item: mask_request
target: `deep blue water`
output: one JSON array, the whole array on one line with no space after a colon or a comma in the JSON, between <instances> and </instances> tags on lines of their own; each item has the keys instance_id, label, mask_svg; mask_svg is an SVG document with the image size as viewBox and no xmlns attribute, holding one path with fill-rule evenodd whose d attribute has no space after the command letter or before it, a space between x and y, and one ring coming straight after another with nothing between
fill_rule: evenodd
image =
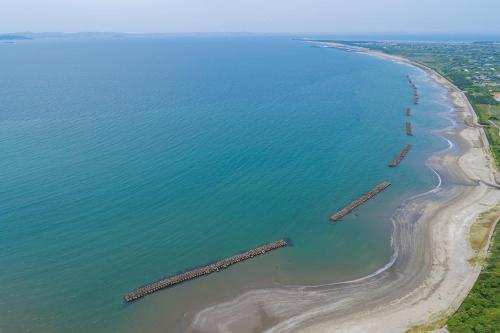
<instances>
[{"instance_id":1,"label":"deep blue water","mask_svg":"<svg viewBox=\"0 0 500 333\"><path fill-rule=\"evenodd\" d=\"M429 83L423 73L413 68L364 55L314 47L287 37L171 37L157 38L39 40L0 45L0 295L0 332L103 332L125 329L132 317L138 326L147 311L148 322L157 320L149 310L156 309L159 314L168 312L173 319L214 295L209 292L216 283L242 272L237 286L244 289L254 282L311 283L355 278L373 272L390 260L391 214L404 198L431 188L438 180L423 164L431 153L447 146L445 142L430 132L449 124L440 114L448 108L438 103L444 90ZM294 246L237 266L206 281L193 281L126 307L121 300L124 294L143 283L283 237L291 237ZM385 179L394 184L341 223L330 224L327 216ZM416 137L406 137L404 108L411 106L412 94L404 74L411 74L420 89L422 104L414 108L412 120ZM386 166L409 141L415 145L409 156L396 170ZM197 295L190 294L189 288L198 286ZM151 306L160 302L164 309Z\"/></svg>"}]
</instances>

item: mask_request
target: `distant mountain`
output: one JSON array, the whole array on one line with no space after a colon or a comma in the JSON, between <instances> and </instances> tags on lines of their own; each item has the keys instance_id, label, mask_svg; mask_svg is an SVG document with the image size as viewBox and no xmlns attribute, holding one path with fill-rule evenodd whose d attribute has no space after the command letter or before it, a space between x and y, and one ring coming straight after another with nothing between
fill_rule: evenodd
<instances>
[{"instance_id":1,"label":"distant mountain","mask_svg":"<svg viewBox=\"0 0 500 333\"><path fill-rule=\"evenodd\" d=\"M24 40L29 40L33 38L31 38L26 36L14 34L0 34L0 41L7 41Z\"/></svg>"},{"instance_id":2,"label":"distant mountain","mask_svg":"<svg viewBox=\"0 0 500 333\"><path fill-rule=\"evenodd\" d=\"M38 39L57 38L109 38L124 37L128 35L123 33L93 32L68 33L54 32L43 32L39 33L29 32L16 32L14 33L0 34L0 41L5 41L28 40Z\"/></svg>"}]
</instances>

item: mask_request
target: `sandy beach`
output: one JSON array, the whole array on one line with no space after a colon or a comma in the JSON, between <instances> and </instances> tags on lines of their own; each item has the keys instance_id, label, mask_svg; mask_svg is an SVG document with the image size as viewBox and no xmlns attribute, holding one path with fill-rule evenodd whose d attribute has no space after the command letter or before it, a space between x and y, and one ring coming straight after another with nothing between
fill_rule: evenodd
<instances>
[{"instance_id":1,"label":"sandy beach","mask_svg":"<svg viewBox=\"0 0 500 333\"><path fill-rule=\"evenodd\" d=\"M369 276L357 280L318 286L288 286L250 291L230 301L207 308L197 314L192 325L192 332L357 332L404 332L414 326L431 322L455 310L470 290L480 272L480 266L470 264L467 260L475 255L468 240L470 227L479 214L495 206L500 201L500 193L496 179L496 172L484 132L478 124L476 115L464 94L456 87L433 70L406 59L364 49L330 43L326 46L361 52L418 67L427 73L428 77L448 90L448 98L454 109L452 116L455 125L439 133L450 142L450 148L436 154L427 162L429 167L435 171L440 180L439 185L434 189L405 201L393 216L394 231L393 238L394 255L387 265Z\"/></svg>"}]
</instances>

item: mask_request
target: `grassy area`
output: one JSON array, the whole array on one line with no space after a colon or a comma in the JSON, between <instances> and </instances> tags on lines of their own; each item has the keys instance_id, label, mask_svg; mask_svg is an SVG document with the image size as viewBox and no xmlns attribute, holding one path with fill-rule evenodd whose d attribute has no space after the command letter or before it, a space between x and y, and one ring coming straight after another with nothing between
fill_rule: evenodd
<instances>
[{"instance_id":1,"label":"grassy area","mask_svg":"<svg viewBox=\"0 0 500 333\"><path fill-rule=\"evenodd\" d=\"M468 260L472 265L476 264L480 264L484 265L486 263L485 258L483 258L481 254L485 251L487 246L491 229L496 223L500 216L500 204L499 204L488 211L481 214L480 215L475 223L471 226L469 238L470 243L473 250L475 251L476 255Z\"/></svg>"},{"instance_id":2,"label":"grassy area","mask_svg":"<svg viewBox=\"0 0 500 333\"><path fill-rule=\"evenodd\" d=\"M405 332L406 333L425 333L432 332L441 328L445 325L449 317L449 314L445 312L434 315L432 319L431 317L430 323L419 325L414 326Z\"/></svg>"}]
</instances>

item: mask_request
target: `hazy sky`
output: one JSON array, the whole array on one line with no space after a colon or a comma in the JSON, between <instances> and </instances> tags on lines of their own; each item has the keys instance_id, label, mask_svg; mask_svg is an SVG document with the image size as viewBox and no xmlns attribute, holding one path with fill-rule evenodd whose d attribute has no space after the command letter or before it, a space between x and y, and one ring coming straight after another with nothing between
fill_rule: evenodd
<instances>
[{"instance_id":1,"label":"hazy sky","mask_svg":"<svg viewBox=\"0 0 500 333\"><path fill-rule=\"evenodd\" d=\"M31 31L63 31L68 32L89 31L138 32L387 32L391 33L412 32L424 32L447 33L459 32L482 33L500 33L500 0L0 0L0 32Z\"/></svg>"}]
</instances>

